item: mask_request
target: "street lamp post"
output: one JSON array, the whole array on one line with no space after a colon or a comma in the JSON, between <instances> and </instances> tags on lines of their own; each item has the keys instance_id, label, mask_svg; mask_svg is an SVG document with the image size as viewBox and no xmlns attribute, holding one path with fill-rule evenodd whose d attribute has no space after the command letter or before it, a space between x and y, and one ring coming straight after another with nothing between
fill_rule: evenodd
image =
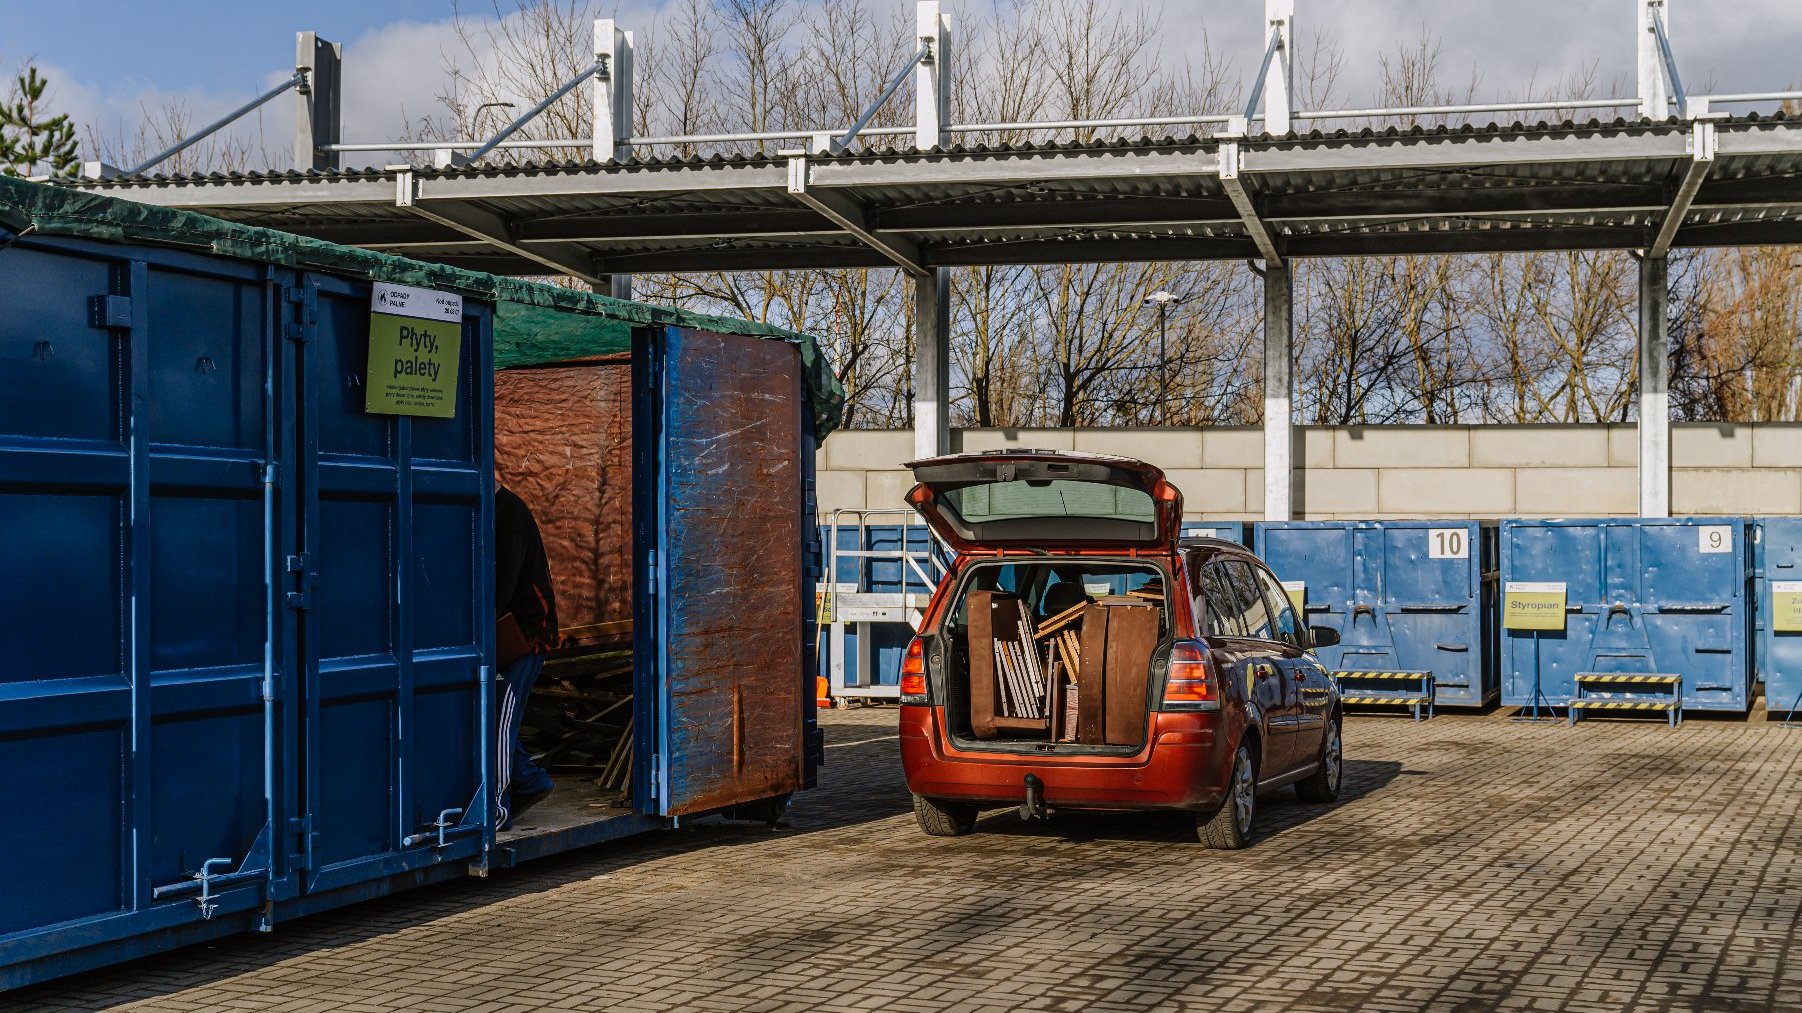
<instances>
[{"instance_id":1,"label":"street lamp post","mask_svg":"<svg viewBox=\"0 0 1802 1013\"><path fill-rule=\"evenodd\" d=\"M1159 400L1157 417L1159 424L1168 424L1168 372L1166 316L1170 307L1181 302L1183 297L1165 290L1158 290L1145 298L1141 304L1156 305L1158 316L1159 338L1158 342Z\"/></svg>"}]
</instances>

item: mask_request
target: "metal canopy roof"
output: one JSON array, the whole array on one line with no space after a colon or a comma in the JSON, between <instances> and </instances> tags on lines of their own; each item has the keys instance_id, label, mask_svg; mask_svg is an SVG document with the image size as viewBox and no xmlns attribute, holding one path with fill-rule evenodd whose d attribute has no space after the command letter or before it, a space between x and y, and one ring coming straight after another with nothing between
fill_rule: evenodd
<instances>
[{"instance_id":1,"label":"metal canopy roof","mask_svg":"<svg viewBox=\"0 0 1802 1013\"><path fill-rule=\"evenodd\" d=\"M844 153L313 172L114 179L76 183L129 199L505 275L567 273L583 277L674 271L902 266L915 271L939 266L1481 252L1802 243L1802 119L1752 116L1683 122L1639 120L1233 137L1224 136L918 150L864 149Z\"/></svg>"}]
</instances>

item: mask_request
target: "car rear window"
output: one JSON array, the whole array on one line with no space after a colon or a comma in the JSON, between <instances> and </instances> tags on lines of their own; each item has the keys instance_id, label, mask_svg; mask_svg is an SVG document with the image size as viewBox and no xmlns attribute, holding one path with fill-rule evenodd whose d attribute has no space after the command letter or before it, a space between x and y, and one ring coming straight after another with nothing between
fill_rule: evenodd
<instances>
[{"instance_id":1,"label":"car rear window","mask_svg":"<svg viewBox=\"0 0 1802 1013\"><path fill-rule=\"evenodd\" d=\"M1032 517L1053 517L1109 519L1151 524L1157 522L1156 507L1150 495L1141 489L1092 482L1053 479L1041 481L1020 480L974 484L944 491L936 498L963 521L975 524Z\"/></svg>"}]
</instances>

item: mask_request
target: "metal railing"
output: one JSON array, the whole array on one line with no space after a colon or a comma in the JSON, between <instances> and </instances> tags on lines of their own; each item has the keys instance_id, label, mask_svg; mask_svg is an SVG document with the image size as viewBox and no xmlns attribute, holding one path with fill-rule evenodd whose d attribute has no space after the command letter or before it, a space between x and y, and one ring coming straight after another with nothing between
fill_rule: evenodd
<instances>
[{"instance_id":1,"label":"metal railing","mask_svg":"<svg viewBox=\"0 0 1802 1013\"><path fill-rule=\"evenodd\" d=\"M1638 99L1613 97L1534 100L1510 102L1304 110L1290 114L1295 121L1371 120L1471 116L1491 113L1630 108L1638 105ZM961 123L948 125L945 132L955 134L1099 130L1180 125L1225 126L1236 118L1233 114L1207 113L1201 114ZM858 137L894 137L914 134L913 126L849 128L809 128L700 134L636 136L621 138L621 143L636 146L669 146L774 142L829 135L843 144ZM322 151L346 153L462 151L579 149L591 147L593 138L555 138L520 140L424 140L343 143L320 146ZM1670 105L1695 109L1713 105L1802 102L1802 91L1773 91L1687 96L1687 104L1672 97Z\"/></svg>"}]
</instances>

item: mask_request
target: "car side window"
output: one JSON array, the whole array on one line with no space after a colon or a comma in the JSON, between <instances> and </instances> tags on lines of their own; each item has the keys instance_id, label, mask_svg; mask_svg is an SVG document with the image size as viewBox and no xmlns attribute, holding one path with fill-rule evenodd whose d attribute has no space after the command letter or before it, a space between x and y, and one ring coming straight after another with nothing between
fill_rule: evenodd
<instances>
[{"instance_id":1,"label":"car side window","mask_svg":"<svg viewBox=\"0 0 1802 1013\"><path fill-rule=\"evenodd\" d=\"M1248 563L1236 560L1226 560L1216 564L1223 569L1225 579L1231 584L1239 611L1237 619L1244 636L1260 639L1274 639L1273 619L1265 603L1256 577Z\"/></svg>"},{"instance_id":2,"label":"car side window","mask_svg":"<svg viewBox=\"0 0 1802 1013\"><path fill-rule=\"evenodd\" d=\"M1199 568L1198 579L1199 600L1204 601L1203 613L1206 617L1206 632L1209 636L1232 637L1247 636L1242 624L1243 608L1221 565L1217 563L1210 563Z\"/></svg>"},{"instance_id":3,"label":"car side window","mask_svg":"<svg viewBox=\"0 0 1802 1013\"><path fill-rule=\"evenodd\" d=\"M1305 649L1301 633L1301 622L1286 591L1270 572L1260 567L1252 567L1272 612L1277 639L1291 646Z\"/></svg>"}]
</instances>

